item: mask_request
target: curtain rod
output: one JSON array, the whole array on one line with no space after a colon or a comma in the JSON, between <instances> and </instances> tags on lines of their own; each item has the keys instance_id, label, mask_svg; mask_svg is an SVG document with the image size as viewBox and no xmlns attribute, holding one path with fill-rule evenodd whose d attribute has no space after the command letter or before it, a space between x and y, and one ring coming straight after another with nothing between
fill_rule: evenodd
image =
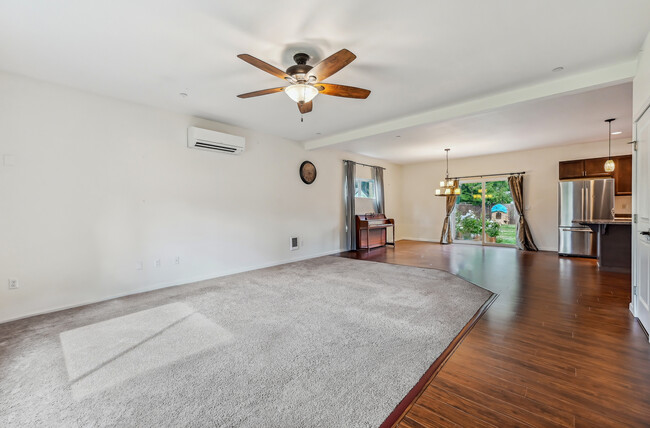
<instances>
[{"instance_id":1,"label":"curtain rod","mask_svg":"<svg viewBox=\"0 0 650 428\"><path fill-rule=\"evenodd\" d=\"M496 176L505 176L520 175L524 175L526 171L521 171L523 172L500 173L496 174L472 175L470 176L450 177L452 179L478 178Z\"/></svg>"},{"instance_id":2,"label":"curtain rod","mask_svg":"<svg viewBox=\"0 0 650 428\"><path fill-rule=\"evenodd\" d=\"M384 170L387 168L378 166L366 164L344 159L343 162L352 162L358 165L360 165L375 168L380 168Z\"/></svg>"}]
</instances>

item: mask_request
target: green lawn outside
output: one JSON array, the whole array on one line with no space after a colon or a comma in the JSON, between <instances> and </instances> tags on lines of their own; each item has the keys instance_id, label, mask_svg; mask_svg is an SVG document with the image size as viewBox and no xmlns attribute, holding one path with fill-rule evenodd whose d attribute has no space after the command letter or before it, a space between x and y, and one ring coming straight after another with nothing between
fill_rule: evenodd
<instances>
[{"instance_id":1,"label":"green lawn outside","mask_svg":"<svg viewBox=\"0 0 650 428\"><path fill-rule=\"evenodd\" d=\"M516 245L516 225L511 225L507 224L500 226L499 234L497 237L497 243Z\"/></svg>"}]
</instances>

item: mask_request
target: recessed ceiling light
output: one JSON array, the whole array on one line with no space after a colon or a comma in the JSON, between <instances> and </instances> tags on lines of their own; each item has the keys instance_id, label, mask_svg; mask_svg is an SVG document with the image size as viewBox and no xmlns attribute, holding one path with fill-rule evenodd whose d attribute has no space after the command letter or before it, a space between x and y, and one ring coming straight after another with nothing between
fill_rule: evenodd
<instances>
[{"instance_id":1,"label":"recessed ceiling light","mask_svg":"<svg viewBox=\"0 0 650 428\"><path fill-rule=\"evenodd\" d=\"M611 135L617 135L622 134L622 131L614 131L616 132L612 132Z\"/></svg>"},{"instance_id":2,"label":"recessed ceiling light","mask_svg":"<svg viewBox=\"0 0 650 428\"><path fill-rule=\"evenodd\" d=\"M401 135L396 135L395 137L397 138L401 138Z\"/></svg>"},{"instance_id":3,"label":"recessed ceiling light","mask_svg":"<svg viewBox=\"0 0 650 428\"><path fill-rule=\"evenodd\" d=\"M560 66L561 67L557 67L553 69L552 68L552 72L559 72L564 70L564 67Z\"/></svg>"},{"instance_id":4,"label":"recessed ceiling light","mask_svg":"<svg viewBox=\"0 0 650 428\"><path fill-rule=\"evenodd\" d=\"M186 98L188 95L189 94L183 92L179 94L182 98Z\"/></svg>"},{"instance_id":5,"label":"recessed ceiling light","mask_svg":"<svg viewBox=\"0 0 650 428\"><path fill-rule=\"evenodd\" d=\"M316 135L321 135L321 132L316 132Z\"/></svg>"}]
</instances>

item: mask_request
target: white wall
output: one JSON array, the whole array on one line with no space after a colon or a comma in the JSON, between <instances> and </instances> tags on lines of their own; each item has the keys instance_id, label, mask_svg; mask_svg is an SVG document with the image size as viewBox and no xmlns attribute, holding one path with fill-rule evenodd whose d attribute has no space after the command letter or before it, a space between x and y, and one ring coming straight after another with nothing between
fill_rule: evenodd
<instances>
[{"instance_id":1,"label":"white wall","mask_svg":"<svg viewBox=\"0 0 650 428\"><path fill-rule=\"evenodd\" d=\"M450 158L450 175L461 176L525 171L524 184L526 215L536 244L542 250L557 251L557 226L558 208L557 201L558 161L607 156L607 141L603 142L571 145L477 157L457 159ZM444 204L445 198L434 196L435 189L445 174L445 161L439 161L402 166L402 184L404 191L402 197L401 236L406 239L415 239L439 242L445 210ZM612 141L612 155L631 154L631 149L626 140Z\"/></svg>"},{"instance_id":2,"label":"white wall","mask_svg":"<svg viewBox=\"0 0 650 428\"><path fill-rule=\"evenodd\" d=\"M188 282L337 251L344 245L342 183L344 158L385 166L387 213L399 219L401 167L333 150L307 152L298 143L249 131L0 72L0 267L0 321L151 289ZM246 136L247 150L241 157L187 149L186 128L191 125ZM301 181L297 172L302 161L309 159L317 166L318 177L310 187ZM289 237L295 234L304 242L299 251L289 252ZM8 291L7 278L18 278L21 288ZM159 269L153 266L158 258L163 263ZM141 260L144 269L136 269Z\"/></svg>"},{"instance_id":3,"label":"white wall","mask_svg":"<svg viewBox=\"0 0 650 428\"><path fill-rule=\"evenodd\" d=\"M633 117L636 121L643 111L650 103L650 32L646 38L638 58L637 73L633 81Z\"/></svg>"}]
</instances>

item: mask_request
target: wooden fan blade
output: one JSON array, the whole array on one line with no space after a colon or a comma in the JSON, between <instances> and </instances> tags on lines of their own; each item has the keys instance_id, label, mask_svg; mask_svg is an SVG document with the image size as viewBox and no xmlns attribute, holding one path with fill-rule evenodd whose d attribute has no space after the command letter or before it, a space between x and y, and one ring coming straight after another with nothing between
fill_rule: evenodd
<instances>
[{"instance_id":1,"label":"wooden fan blade","mask_svg":"<svg viewBox=\"0 0 650 428\"><path fill-rule=\"evenodd\" d=\"M343 97L352 98L364 99L368 97L371 92L370 90L354 87L335 84L319 83L313 86L319 89L319 93L327 95Z\"/></svg>"},{"instance_id":2,"label":"wooden fan blade","mask_svg":"<svg viewBox=\"0 0 650 428\"><path fill-rule=\"evenodd\" d=\"M312 68L307 75L316 77L316 81L321 81L332 75L353 61L357 57L353 53L346 49L343 49L325 59Z\"/></svg>"},{"instance_id":3,"label":"wooden fan blade","mask_svg":"<svg viewBox=\"0 0 650 428\"><path fill-rule=\"evenodd\" d=\"M246 54L241 54L237 57L248 63L266 72L282 79L291 78L287 73L269 64L250 55Z\"/></svg>"},{"instance_id":4,"label":"wooden fan blade","mask_svg":"<svg viewBox=\"0 0 650 428\"><path fill-rule=\"evenodd\" d=\"M298 103L297 102L299 110L302 114L304 114L312 111L313 104L312 101L302 104Z\"/></svg>"},{"instance_id":5,"label":"wooden fan blade","mask_svg":"<svg viewBox=\"0 0 650 428\"><path fill-rule=\"evenodd\" d=\"M285 87L276 87L278 88L273 88L262 90L252 92L238 95L239 98L247 98L259 96L274 93L280 92L284 91Z\"/></svg>"}]
</instances>

